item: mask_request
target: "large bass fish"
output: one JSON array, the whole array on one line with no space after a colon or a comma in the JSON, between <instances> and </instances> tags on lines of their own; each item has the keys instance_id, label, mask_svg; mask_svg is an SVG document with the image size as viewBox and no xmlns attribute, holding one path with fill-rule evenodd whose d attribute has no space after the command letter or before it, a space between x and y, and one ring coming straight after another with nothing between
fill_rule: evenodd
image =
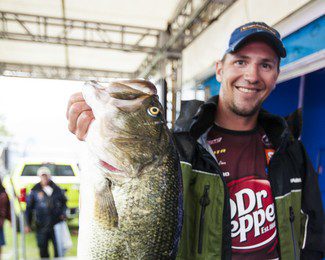
<instances>
[{"instance_id":1,"label":"large bass fish","mask_svg":"<svg viewBox=\"0 0 325 260\"><path fill-rule=\"evenodd\" d=\"M80 193L80 214L78 248L78 259L174 259L177 251L177 247L181 231L182 215L182 192L179 159L163 115L163 109L158 100L155 87L152 83L142 80L128 80L109 83L108 87L103 87L93 81L85 84L83 95L88 105L92 108L95 118L94 122L90 126L86 140L90 152L89 165L82 171Z\"/></svg>"}]
</instances>

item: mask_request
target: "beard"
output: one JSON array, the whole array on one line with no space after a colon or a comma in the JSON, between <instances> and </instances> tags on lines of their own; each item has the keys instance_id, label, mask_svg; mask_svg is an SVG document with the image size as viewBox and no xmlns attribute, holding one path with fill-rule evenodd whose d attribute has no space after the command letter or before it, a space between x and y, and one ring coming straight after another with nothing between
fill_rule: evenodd
<instances>
[{"instance_id":1,"label":"beard","mask_svg":"<svg viewBox=\"0 0 325 260\"><path fill-rule=\"evenodd\" d=\"M261 104L257 104L253 107L250 109L242 109L237 106L234 103L229 107L232 112L239 116L244 117L250 117L255 115L260 110L261 106Z\"/></svg>"}]
</instances>

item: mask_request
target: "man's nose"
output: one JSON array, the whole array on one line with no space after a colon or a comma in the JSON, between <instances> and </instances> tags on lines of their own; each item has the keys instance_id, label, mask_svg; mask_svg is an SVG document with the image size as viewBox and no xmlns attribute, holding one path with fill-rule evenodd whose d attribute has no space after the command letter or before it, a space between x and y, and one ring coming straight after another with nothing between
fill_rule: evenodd
<instances>
[{"instance_id":1,"label":"man's nose","mask_svg":"<svg viewBox=\"0 0 325 260\"><path fill-rule=\"evenodd\" d=\"M258 66L255 64L252 64L248 65L245 71L244 75L244 79L248 81L251 84L255 84L259 82L259 75Z\"/></svg>"}]
</instances>

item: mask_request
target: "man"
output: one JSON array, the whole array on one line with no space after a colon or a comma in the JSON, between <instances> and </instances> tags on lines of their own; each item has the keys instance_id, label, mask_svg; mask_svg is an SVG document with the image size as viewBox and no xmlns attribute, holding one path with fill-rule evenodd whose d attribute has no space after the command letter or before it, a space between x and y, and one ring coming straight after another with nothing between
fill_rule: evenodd
<instances>
[{"instance_id":1,"label":"man","mask_svg":"<svg viewBox=\"0 0 325 260\"><path fill-rule=\"evenodd\" d=\"M280 59L287 55L278 32L264 23L252 22L239 27L231 35L228 48L222 60L216 63L216 76L221 85L220 94L205 103L198 101L183 102L181 112L174 129L174 135L182 166L184 193L184 221L182 235L177 259L322 259L324 248L324 218L317 178L302 144L292 136L284 119L268 113L260 108L263 102L275 87L279 72ZM69 128L80 140L84 140L88 128L94 117L91 110L83 100L81 93L77 93L70 98L67 115L69 122Z\"/></svg>"},{"instance_id":2,"label":"man","mask_svg":"<svg viewBox=\"0 0 325 260\"><path fill-rule=\"evenodd\" d=\"M54 256L58 257L57 245L54 233L54 225L65 219L66 209L66 198L63 191L51 180L51 173L48 167L43 166L38 169L37 174L40 178L40 182L33 187L30 194L27 199L26 216L26 221L27 225L25 228L25 232L30 233L33 214L35 210L36 220L36 236L41 258L49 258L48 243L51 239L54 247Z\"/></svg>"}]
</instances>

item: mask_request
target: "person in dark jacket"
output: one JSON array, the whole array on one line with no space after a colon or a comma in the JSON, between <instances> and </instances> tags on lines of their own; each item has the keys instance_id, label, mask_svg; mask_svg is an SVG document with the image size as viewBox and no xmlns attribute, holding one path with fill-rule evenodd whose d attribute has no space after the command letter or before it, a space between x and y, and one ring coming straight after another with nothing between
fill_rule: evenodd
<instances>
[{"instance_id":1,"label":"person in dark jacket","mask_svg":"<svg viewBox=\"0 0 325 260\"><path fill-rule=\"evenodd\" d=\"M1 179L0 180L0 260L1 258L1 249L5 244L5 240L3 227L5 219L11 220L10 219L10 206L9 199L4 187L3 187Z\"/></svg>"},{"instance_id":2,"label":"person in dark jacket","mask_svg":"<svg viewBox=\"0 0 325 260\"><path fill-rule=\"evenodd\" d=\"M288 117L289 125L284 118L271 114L261 108L263 102L274 89L280 72L280 60L287 55L279 33L273 28L262 22L252 22L243 25L234 30L230 37L228 47L223 57L216 65L216 78L221 84L220 93L206 102L192 101L182 103L182 108L174 129L175 142L179 153L183 179L184 209L184 221L177 259L289 259L322 259L325 249L324 214L317 177L301 141L297 140L299 129L292 124L297 116ZM67 113L69 124L69 130L81 140L85 139L88 128L94 118L91 108L86 104L81 93L76 93L70 97Z\"/></svg>"},{"instance_id":3,"label":"person in dark jacket","mask_svg":"<svg viewBox=\"0 0 325 260\"><path fill-rule=\"evenodd\" d=\"M51 239L54 247L54 257L58 256L56 241L54 233L54 225L66 218L66 202L67 200L62 189L51 180L51 173L48 167L40 167L37 173L41 180L32 189L27 199L26 214L26 224L25 231L26 233L30 232L34 213L35 211L35 220L37 244L38 245L41 258L49 258L48 244Z\"/></svg>"}]
</instances>

